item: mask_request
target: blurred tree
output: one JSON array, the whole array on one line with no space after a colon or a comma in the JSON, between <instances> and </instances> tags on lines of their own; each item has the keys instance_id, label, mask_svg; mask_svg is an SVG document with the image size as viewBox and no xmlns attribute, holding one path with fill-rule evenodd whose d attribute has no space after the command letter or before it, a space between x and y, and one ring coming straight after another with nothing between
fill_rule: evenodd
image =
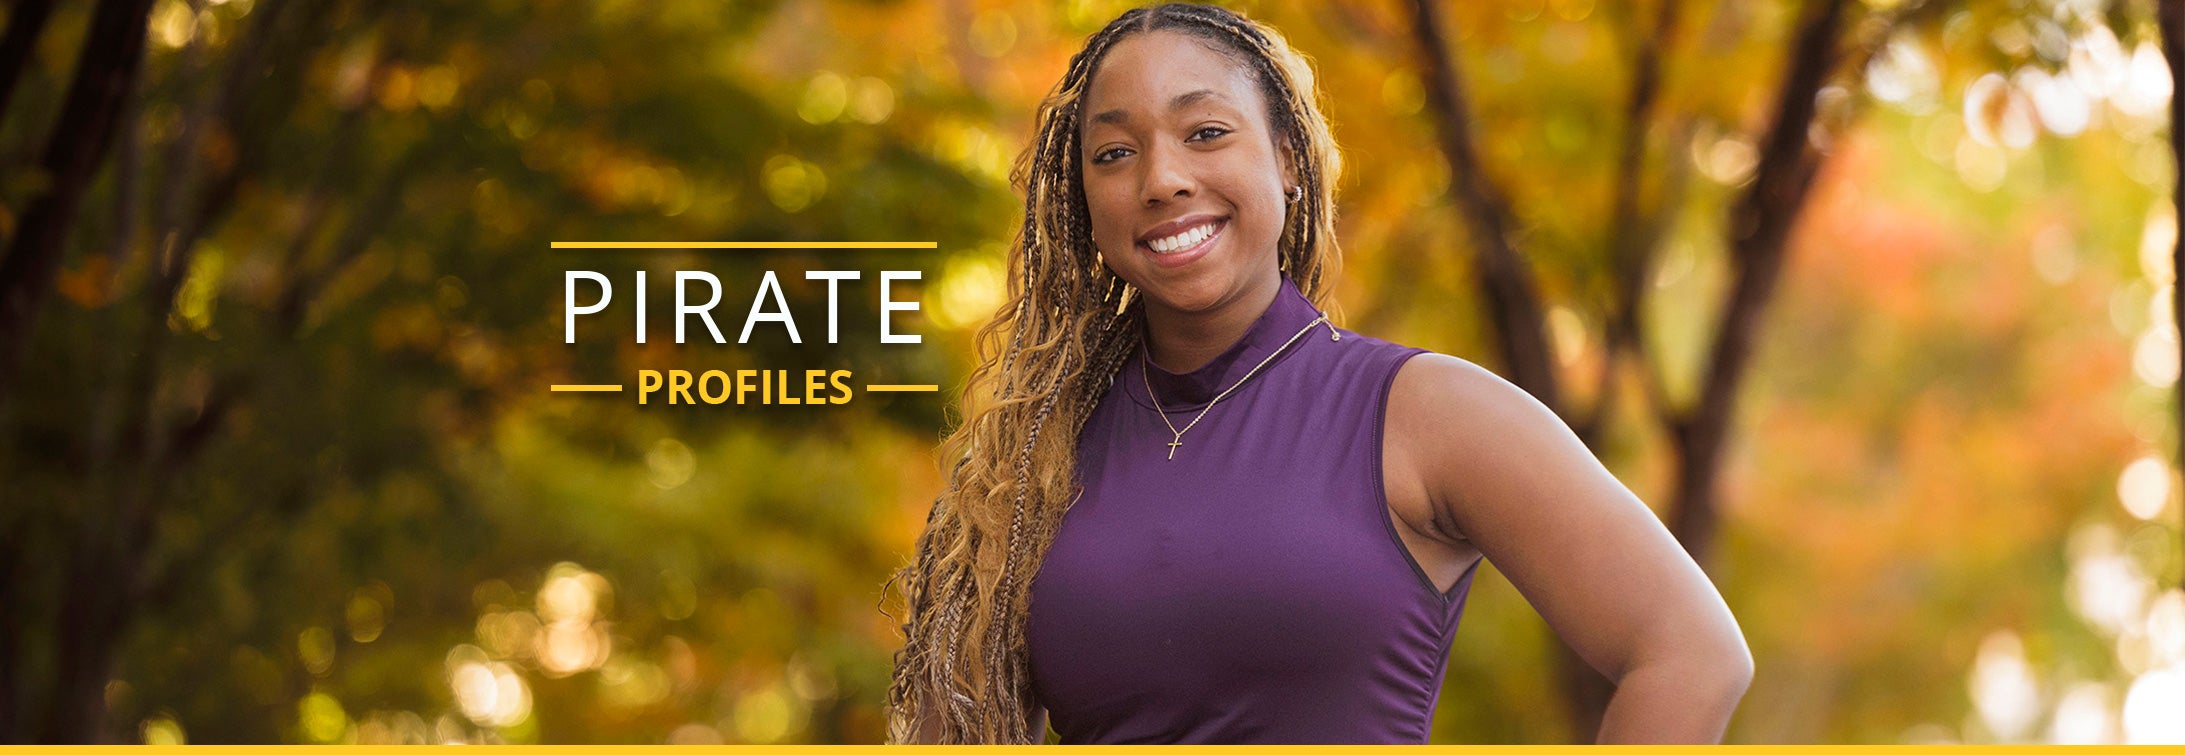
<instances>
[{"instance_id":1,"label":"blurred tree","mask_svg":"<svg viewBox=\"0 0 2185 755\"><path fill-rule=\"evenodd\" d=\"M1641 321L1665 216L1676 211L1677 195L1666 193L1645 210L1639 208L1647 135L1656 125L1661 55L1678 33L1679 0L1658 2L1650 27L1626 35L1635 51L1614 165L1605 263L1614 293L1601 314L1605 332L1593 407L1582 411L1559 389L1537 278L1511 241L1513 221L1505 194L1483 168L1469 125L1474 120L1436 2L1417 0L1414 24L1443 151L1455 176L1452 196L1472 232L1474 275L1495 333L1500 362L1508 378L1564 417L1586 444L1600 452L1604 422L1612 415L1620 356L1629 353L1639 374L1651 382L1658 373ZM1844 40L1845 1L1816 0L1805 5L1772 99L1777 103L1759 147L1753 179L1726 219L1735 273L1721 303L1697 398L1683 407L1654 383L1648 396L1679 461L1668 505L1670 529L1701 564L1709 562L1718 519L1718 481L1737 394L1749 367L1761 319L1780 277L1789 237L1824 159L1818 143L1851 126L1840 112L1835 122L1817 123L1822 89L1832 83L1855 99L1875 51L1927 4L1913 1L1885 12L1861 40ZM1612 688L1574 653L1564 652L1561 663L1580 732L1597 729ZM1843 48L1856 47L1846 63Z\"/></svg>"},{"instance_id":2,"label":"blurred tree","mask_svg":"<svg viewBox=\"0 0 2185 755\"><path fill-rule=\"evenodd\" d=\"M556 666L527 647L499 648L494 661L548 676L631 671L675 632L696 632L702 657L734 659L745 622L813 628L766 642L771 663L748 671L778 678L796 650L803 705L832 704L839 667L884 664L870 600L894 554L866 546L877 510L843 503L902 498L880 460L814 439L892 448L890 425L933 426L935 398L869 396L829 417L788 407L638 412L633 405L583 413L543 389L557 374L620 375L639 367L851 367L870 382L938 382L945 367L909 348L875 348L876 299L844 293L840 345L761 339L742 349L637 347L620 327L563 348L556 309L562 268L639 269L712 268L731 280L726 312L761 268L781 268L802 321L816 322L827 299L795 267L930 268L932 257L848 257L544 252L551 240L877 237L973 247L998 233L972 224L1007 199L923 146L930 124L914 79L850 78L851 93L828 95L830 74L786 81L753 69L768 24L808 21L698 2L660 16L625 6L226 2L107 2L93 13L68 105L51 124L50 187L12 180L7 336L0 343L32 365L6 388L8 498L3 590L12 616L0 652L6 741L100 741L125 736L150 717L219 741L352 738L364 721L340 706L373 699L432 718L461 688L413 673L459 644L480 611L512 612L515 595L473 600L473 585L514 582L571 556L639 584L623 593L652 599L664 573L682 623L719 618L700 609L773 591L791 602L741 620L678 628L624 613L615 662ZM605 457L634 456L642 488L689 504L701 480L713 515L752 506L761 521L653 552L654 530L575 540L629 500L627 462L598 486L548 487L512 503L482 486L501 477L460 465L513 432L565 434ZM613 741L630 733L577 725L604 693L532 680L539 706L559 709L557 738ZM475 716L427 736L542 736L527 707L524 716ZM759 484L760 469L794 469L793 454L821 463L834 487L794 493ZM121 162L107 161L99 130L126 101L137 119L119 132ZM748 538L790 526L817 551L778 553ZM374 642L401 649L347 671L325 659ZM830 570L825 593L768 561ZM766 418L768 440L754 445L728 411ZM579 501L596 510L561 521L533 510ZM107 79L133 73L151 37L143 84L117 87ZM234 696L187 693L205 678L237 687ZM41 292L59 289L65 308L40 319ZM709 543L751 550L753 557L688 550ZM732 466L712 438L743 438ZM526 471L566 482L568 464ZM685 465L748 475L733 484ZM826 718L814 730L874 725ZM706 53L659 60L661 46ZM33 15L17 14L10 25L35 32ZM931 329L898 314L898 330ZM34 78L22 99L46 96Z\"/></svg>"}]
</instances>

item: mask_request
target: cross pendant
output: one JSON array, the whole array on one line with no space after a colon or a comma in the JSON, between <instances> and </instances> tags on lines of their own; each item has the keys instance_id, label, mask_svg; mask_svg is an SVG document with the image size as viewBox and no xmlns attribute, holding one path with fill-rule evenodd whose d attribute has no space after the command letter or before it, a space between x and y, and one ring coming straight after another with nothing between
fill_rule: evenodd
<instances>
[{"instance_id":1,"label":"cross pendant","mask_svg":"<svg viewBox=\"0 0 2185 755\"><path fill-rule=\"evenodd\" d=\"M1166 445L1169 445L1168 459L1172 461L1176 449L1182 445L1179 438Z\"/></svg>"}]
</instances>

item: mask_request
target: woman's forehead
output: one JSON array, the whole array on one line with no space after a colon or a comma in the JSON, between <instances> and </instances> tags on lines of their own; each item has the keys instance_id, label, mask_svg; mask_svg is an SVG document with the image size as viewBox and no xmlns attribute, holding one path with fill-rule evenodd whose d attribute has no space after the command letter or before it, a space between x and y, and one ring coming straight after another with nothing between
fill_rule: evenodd
<instances>
[{"instance_id":1,"label":"woman's forehead","mask_svg":"<svg viewBox=\"0 0 2185 755\"><path fill-rule=\"evenodd\" d=\"M1207 47L1210 43L1180 33L1155 31L1120 40L1102 60L1087 88L1084 126L1088 129L1104 125L1128 125L1150 118L1158 118L1178 110L1224 108L1250 114L1258 96L1246 71L1233 59Z\"/></svg>"}]
</instances>

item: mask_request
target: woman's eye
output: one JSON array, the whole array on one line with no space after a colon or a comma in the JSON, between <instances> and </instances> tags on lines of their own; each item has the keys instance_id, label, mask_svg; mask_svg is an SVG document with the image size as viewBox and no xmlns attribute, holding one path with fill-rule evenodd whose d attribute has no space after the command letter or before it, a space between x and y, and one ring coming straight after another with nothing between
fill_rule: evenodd
<instances>
[{"instance_id":1,"label":"woman's eye","mask_svg":"<svg viewBox=\"0 0 2185 755\"><path fill-rule=\"evenodd\" d=\"M1201 128L1194 132L1194 137L1210 132L1214 132L1214 136L1206 138L1215 138L1230 133L1228 129L1212 126L1208 126Z\"/></svg>"},{"instance_id":2,"label":"woman's eye","mask_svg":"<svg viewBox=\"0 0 2185 755\"><path fill-rule=\"evenodd\" d=\"M1096 164L1103 164L1117 158L1111 155L1115 153L1126 151L1122 148L1118 147L1102 151L1094 155L1092 162Z\"/></svg>"}]
</instances>

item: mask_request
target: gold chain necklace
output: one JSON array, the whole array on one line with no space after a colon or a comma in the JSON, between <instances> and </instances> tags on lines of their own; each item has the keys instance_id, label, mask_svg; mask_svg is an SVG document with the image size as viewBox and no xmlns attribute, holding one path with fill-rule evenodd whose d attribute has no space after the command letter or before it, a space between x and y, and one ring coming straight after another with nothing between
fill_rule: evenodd
<instances>
[{"instance_id":1,"label":"gold chain necklace","mask_svg":"<svg viewBox=\"0 0 2185 755\"><path fill-rule=\"evenodd\" d=\"M1315 320L1309 323L1281 346L1255 366L1234 384L1213 397L1195 418L1179 431L1170 420L1154 395L1146 365L1151 358L1147 355L1151 348L1141 349L1141 374L1148 396L1153 402L1157 413L1175 436L1169 444L1168 460L1173 460L1176 449L1180 447L1182 436L1202 420L1215 404L1242 385L1261 369L1278 356L1314 327L1327 321L1327 315L1323 312ZM1330 323L1329 328L1331 341L1340 341L1340 335Z\"/></svg>"}]
</instances>

